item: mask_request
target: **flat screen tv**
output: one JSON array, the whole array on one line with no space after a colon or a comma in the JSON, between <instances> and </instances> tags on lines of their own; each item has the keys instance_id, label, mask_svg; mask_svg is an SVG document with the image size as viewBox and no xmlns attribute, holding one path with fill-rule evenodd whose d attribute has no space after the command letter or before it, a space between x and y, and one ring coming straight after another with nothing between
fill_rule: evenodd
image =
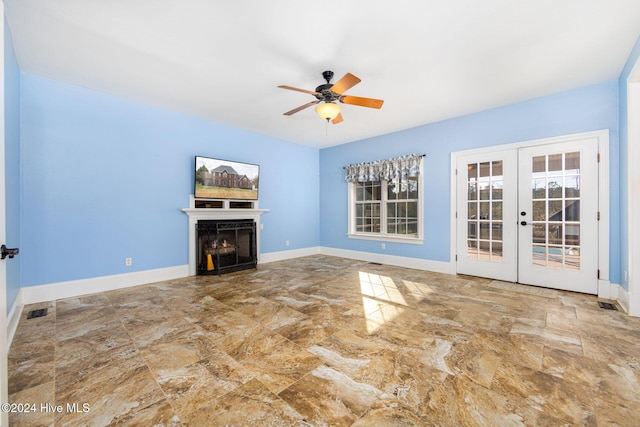
<instances>
[{"instance_id":1,"label":"flat screen tv","mask_svg":"<svg viewBox=\"0 0 640 427\"><path fill-rule=\"evenodd\" d=\"M194 196L198 199L224 199L247 200L258 200L259 172L259 165L250 164L212 158L195 156L195 165Z\"/></svg>"}]
</instances>

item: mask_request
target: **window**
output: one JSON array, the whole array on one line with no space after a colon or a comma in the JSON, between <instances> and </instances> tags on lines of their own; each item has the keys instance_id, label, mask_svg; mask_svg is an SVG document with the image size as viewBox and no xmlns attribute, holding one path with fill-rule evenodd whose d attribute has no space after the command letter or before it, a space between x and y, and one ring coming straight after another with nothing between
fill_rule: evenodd
<instances>
[{"instance_id":1,"label":"window","mask_svg":"<svg viewBox=\"0 0 640 427\"><path fill-rule=\"evenodd\" d=\"M420 175L421 155L417 161L417 169L412 169L412 176L399 177L397 172L395 178L391 177L392 173L385 172L381 161L366 165L363 171L363 164L346 167L349 192L349 237L362 239L392 241L401 241L409 243L422 243L423 239L422 222L422 187Z\"/></svg>"}]
</instances>

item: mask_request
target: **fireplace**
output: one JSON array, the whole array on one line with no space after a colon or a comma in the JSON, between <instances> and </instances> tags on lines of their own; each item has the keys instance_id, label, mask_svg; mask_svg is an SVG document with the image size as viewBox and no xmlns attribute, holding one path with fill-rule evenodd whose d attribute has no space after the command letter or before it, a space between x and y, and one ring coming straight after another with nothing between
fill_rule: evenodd
<instances>
[{"instance_id":1,"label":"fireplace","mask_svg":"<svg viewBox=\"0 0 640 427\"><path fill-rule=\"evenodd\" d=\"M200 275L221 274L227 272L242 270L257 267L256 223L251 219L234 220L199 220L196 225L196 274Z\"/></svg>"},{"instance_id":2,"label":"fireplace","mask_svg":"<svg viewBox=\"0 0 640 427\"><path fill-rule=\"evenodd\" d=\"M225 223L239 222L244 223L248 221L253 223L254 230L253 237L249 242L253 242L253 249L256 260L252 266L243 265L237 268L253 268L260 259L260 230L262 229L261 216L269 211L265 209L259 209L257 201L253 201L248 207L245 203L235 203L229 200L215 201L208 201L204 204L198 204L192 194L190 198L190 207L181 209L188 217L188 249L189 275L201 274L199 268L203 254L198 237L198 224L210 221ZM203 274L216 274L233 270L230 268L226 268L220 271L207 270L206 263ZM205 251L204 261L209 262ZM240 247L245 246L241 238ZM212 263L217 255L212 255Z\"/></svg>"}]
</instances>

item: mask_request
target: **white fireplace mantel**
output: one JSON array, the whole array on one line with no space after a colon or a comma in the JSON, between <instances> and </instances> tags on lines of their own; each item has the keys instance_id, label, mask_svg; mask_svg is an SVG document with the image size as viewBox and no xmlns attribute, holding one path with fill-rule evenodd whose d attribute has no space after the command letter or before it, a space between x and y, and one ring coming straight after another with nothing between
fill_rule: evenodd
<instances>
[{"instance_id":1,"label":"white fireplace mantel","mask_svg":"<svg viewBox=\"0 0 640 427\"><path fill-rule=\"evenodd\" d=\"M260 232L261 228L260 219L261 215L269 211L266 209L251 209L213 208L185 208L181 210L189 217L188 239L189 241L189 275L196 275L196 228L198 220L233 220L252 219L256 224L256 248L258 259L260 255Z\"/></svg>"}]
</instances>

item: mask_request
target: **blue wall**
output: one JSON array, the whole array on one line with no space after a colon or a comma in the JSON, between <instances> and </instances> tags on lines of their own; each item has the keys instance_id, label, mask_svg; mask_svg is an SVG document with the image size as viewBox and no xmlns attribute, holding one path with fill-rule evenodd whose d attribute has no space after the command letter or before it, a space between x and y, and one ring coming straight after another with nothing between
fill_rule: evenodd
<instances>
[{"instance_id":1,"label":"blue wall","mask_svg":"<svg viewBox=\"0 0 640 427\"><path fill-rule=\"evenodd\" d=\"M618 111L617 82L612 81L516 104L348 144L324 149L320 153L320 174L322 178L320 186L320 242L323 246L448 262L450 257L450 152L610 128L611 184L610 202L611 208L611 245L610 258L612 262L610 280L619 284L619 236ZM347 238L347 186L342 168L346 164L382 159L412 153L426 153L424 164L425 199L424 208L424 245L387 243L384 252L378 242Z\"/></svg>"},{"instance_id":2,"label":"blue wall","mask_svg":"<svg viewBox=\"0 0 640 427\"><path fill-rule=\"evenodd\" d=\"M6 243L8 247L20 247L20 214L21 210L20 159L20 72L13 46L10 31L5 20L4 25L4 71L5 79L4 83L5 133L5 179L6 201ZM6 309L8 313L18 293L20 286L20 271L22 263L22 254L6 262L7 270Z\"/></svg>"},{"instance_id":3,"label":"blue wall","mask_svg":"<svg viewBox=\"0 0 640 427\"><path fill-rule=\"evenodd\" d=\"M261 253L317 246L319 238L318 150L212 122L130 101L33 75L23 73L21 77L22 128L22 229L21 256L24 267L21 276L22 287L188 264L187 217L180 209L189 206L189 196L193 191L193 161L195 154L255 164L260 164L260 208L271 210L262 216ZM132 267L124 267L126 256L133 259ZM285 248L285 240L290 240L290 246Z\"/></svg>"},{"instance_id":4,"label":"blue wall","mask_svg":"<svg viewBox=\"0 0 640 427\"><path fill-rule=\"evenodd\" d=\"M628 292L629 288L628 277L626 281L623 272L629 271L629 231L628 210L629 192L627 178L629 169L628 158L628 113L627 82L633 67L640 58L640 38L638 38L623 70L619 79L619 90L620 100L619 107L620 129L620 169L619 173L620 179L620 261L621 281L619 282Z\"/></svg>"}]
</instances>

